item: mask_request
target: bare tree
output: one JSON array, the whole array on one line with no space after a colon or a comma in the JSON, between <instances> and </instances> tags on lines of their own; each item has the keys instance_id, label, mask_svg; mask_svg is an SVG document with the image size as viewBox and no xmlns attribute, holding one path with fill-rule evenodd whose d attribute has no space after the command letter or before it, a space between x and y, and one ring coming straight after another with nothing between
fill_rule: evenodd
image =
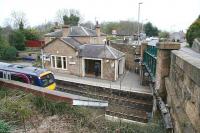
<instances>
[{"instance_id":1,"label":"bare tree","mask_svg":"<svg viewBox=\"0 0 200 133\"><path fill-rule=\"evenodd\" d=\"M86 21L88 22L84 22L80 24L82 26L90 29L94 29L95 27L94 23L90 22L92 21Z\"/></svg>"},{"instance_id":2,"label":"bare tree","mask_svg":"<svg viewBox=\"0 0 200 133\"><path fill-rule=\"evenodd\" d=\"M20 23L23 23L24 26L27 26L28 22L27 17L26 19L26 14L24 12L20 11L13 11L11 14L11 18L10 18L12 26L15 28L18 28Z\"/></svg>"},{"instance_id":3,"label":"bare tree","mask_svg":"<svg viewBox=\"0 0 200 133\"><path fill-rule=\"evenodd\" d=\"M74 15L80 18L80 21L83 21L83 18L81 16L79 11L75 9L69 9L63 8L65 9L59 9L56 13L55 21L59 23L59 24L63 24L64 23L63 16L68 16L69 18L70 15Z\"/></svg>"},{"instance_id":4,"label":"bare tree","mask_svg":"<svg viewBox=\"0 0 200 133\"><path fill-rule=\"evenodd\" d=\"M66 16L64 15L68 16L69 14L69 10L67 9L59 9L56 13L56 18L55 19L58 23L62 24L65 22L63 20L63 16Z\"/></svg>"}]
</instances>

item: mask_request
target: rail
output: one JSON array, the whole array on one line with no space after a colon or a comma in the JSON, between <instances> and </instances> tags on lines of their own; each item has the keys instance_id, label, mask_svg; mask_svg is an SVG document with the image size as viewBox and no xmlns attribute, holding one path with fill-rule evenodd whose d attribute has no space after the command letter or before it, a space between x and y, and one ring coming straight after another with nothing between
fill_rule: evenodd
<instances>
[{"instance_id":1,"label":"rail","mask_svg":"<svg viewBox=\"0 0 200 133\"><path fill-rule=\"evenodd\" d=\"M147 47L144 53L143 63L145 66L151 77L153 81L155 81L156 75L156 71L157 55L157 50L156 46L147 45Z\"/></svg>"}]
</instances>

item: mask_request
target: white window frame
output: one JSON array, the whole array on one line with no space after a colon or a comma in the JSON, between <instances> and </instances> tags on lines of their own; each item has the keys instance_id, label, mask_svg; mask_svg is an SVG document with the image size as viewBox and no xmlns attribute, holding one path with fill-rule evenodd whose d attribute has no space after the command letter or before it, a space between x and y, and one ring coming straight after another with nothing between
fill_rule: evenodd
<instances>
[{"instance_id":1,"label":"white window frame","mask_svg":"<svg viewBox=\"0 0 200 133\"><path fill-rule=\"evenodd\" d=\"M68 59L67 61L67 56L63 56L61 56L62 69L64 70L69 70L68 69L68 61L67 63ZM64 65L63 58L65 57L66 59L66 68L64 69Z\"/></svg>"},{"instance_id":2,"label":"white window frame","mask_svg":"<svg viewBox=\"0 0 200 133\"><path fill-rule=\"evenodd\" d=\"M51 55L51 68L58 69L67 70L68 70L68 63L67 60L68 62L67 56L53 55ZM61 57L61 62L62 68L57 68L57 57ZM63 60L64 56L66 59L66 68L64 69L64 65L63 62L64 64ZM54 61L55 67L53 67L53 56L55 60Z\"/></svg>"}]
</instances>

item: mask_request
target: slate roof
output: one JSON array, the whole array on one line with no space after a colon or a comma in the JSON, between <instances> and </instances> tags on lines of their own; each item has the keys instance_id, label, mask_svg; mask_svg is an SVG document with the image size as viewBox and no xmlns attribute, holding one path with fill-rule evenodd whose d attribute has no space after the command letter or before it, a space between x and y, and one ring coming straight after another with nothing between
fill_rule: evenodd
<instances>
[{"instance_id":1,"label":"slate roof","mask_svg":"<svg viewBox=\"0 0 200 133\"><path fill-rule=\"evenodd\" d=\"M85 28L87 27L79 26L71 26L69 30L69 34L68 37L73 37L86 36L90 36L94 37L97 36L96 31L91 29ZM62 29L58 30L54 32L51 32L44 35L47 37L62 37ZM101 33L101 36L105 36L107 34Z\"/></svg>"},{"instance_id":2,"label":"slate roof","mask_svg":"<svg viewBox=\"0 0 200 133\"><path fill-rule=\"evenodd\" d=\"M44 44L43 48L50 44L54 41L58 39L59 40L63 42L68 45L77 50L80 48L78 47L82 45L79 41L74 38L70 37L65 37L63 38L56 38L49 42L45 45Z\"/></svg>"},{"instance_id":3,"label":"slate roof","mask_svg":"<svg viewBox=\"0 0 200 133\"><path fill-rule=\"evenodd\" d=\"M66 43L70 44L70 45L76 49L79 49L79 46L83 45L82 44L74 38L70 37L66 37L64 38L59 38L62 40Z\"/></svg>"},{"instance_id":4,"label":"slate roof","mask_svg":"<svg viewBox=\"0 0 200 133\"><path fill-rule=\"evenodd\" d=\"M81 45L80 48L79 56L83 57L94 58L101 58L114 59L118 59L125 55L125 54L109 46L102 44L84 44L86 45Z\"/></svg>"}]
</instances>

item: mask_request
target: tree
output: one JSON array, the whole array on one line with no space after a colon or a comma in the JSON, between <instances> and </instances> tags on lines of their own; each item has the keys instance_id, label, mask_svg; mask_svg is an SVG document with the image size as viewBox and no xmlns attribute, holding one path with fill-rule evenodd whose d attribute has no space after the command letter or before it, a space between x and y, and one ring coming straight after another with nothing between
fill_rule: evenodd
<instances>
[{"instance_id":1,"label":"tree","mask_svg":"<svg viewBox=\"0 0 200 133\"><path fill-rule=\"evenodd\" d=\"M38 40L42 37L40 37L40 33L35 29L24 29L23 32L24 36L26 40Z\"/></svg>"},{"instance_id":2,"label":"tree","mask_svg":"<svg viewBox=\"0 0 200 133\"><path fill-rule=\"evenodd\" d=\"M23 25L23 27L27 25L27 23L26 14L23 12L17 11L13 11L11 14L11 22L13 27L16 28L21 28L19 27Z\"/></svg>"},{"instance_id":3,"label":"tree","mask_svg":"<svg viewBox=\"0 0 200 133\"><path fill-rule=\"evenodd\" d=\"M67 25L75 26L79 24L78 23L80 19L78 16L72 14L69 16L65 16L67 15L63 16L64 24Z\"/></svg>"},{"instance_id":4,"label":"tree","mask_svg":"<svg viewBox=\"0 0 200 133\"><path fill-rule=\"evenodd\" d=\"M160 39L161 38L169 38L169 32L165 31L160 31L158 35Z\"/></svg>"},{"instance_id":5,"label":"tree","mask_svg":"<svg viewBox=\"0 0 200 133\"><path fill-rule=\"evenodd\" d=\"M192 23L187 31L186 36L187 42L188 42L190 47L192 47L193 42L195 38L200 38L200 14L199 17L195 20L196 21Z\"/></svg>"},{"instance_id":6,"label":"tree","mask_svg":"<svg viewBox=\"0 0 200 133\"><path fill-rule=\"evenodd\" d=\"M19 30L24 30L24 25L22 21L19 23Z\"/></svg>"},{"instance_id":7,"label":"tree","mask_svg":"<svg viewBox=\"0 0 200 133\"><path fill-rule=\"evenodd\" d=\"M144 25L145 32L148 37L157 36L158 36L158 31L159 33L158 28L153 26L152 23L149 22Z\"/></svg>"},{"instance_id":8,"label":"tree","mask_svg":"<svg viewBox=\"0 0 200 133\"><path fill-rule=\"evenodd\" d=\"M6 48L9 47L9 44L5 38L4 38L2 34L2 30L0 27L0 57L2 57Z\"/></svg>"},{"instance_id":9,"label":"tree","mask_svg":"<svg viewBox=\"0 0 200 133\"><path fill-rule=\"evenodd\" d=\"M90 22L92 21L88 21L80 24L82 26L90 29L94 29L95 27L94 23Z\"/></svg>"},{"instance_id":10,"label":"tree","mask_svg":"<svg viewBox=\"0 0 200 133\"><path fill-rule=\"evenodd\" d=\"M78 25L78 23L81 19L81 22L83 18L81 16L79 11L74 9L59 9L56 13L56 21L60 24L66 23L69 24L74 25Z\"/></svg>"},{"instance_id":11,"label":"tree","mask_svg":"<svg viewBox=\"0 0 200 133\"><path fill-rule=\"evenodd\" d=\"M25 37L23 32L19 30L16 30L12 32L9 37L9 43L12 45L10 46L14 46L17 50L25 50Z\"/></svg>"},{"instance_id":12,"label":"tree","mask_svg":"<svg viewBox=\"0 0 200 133\"><path fill-rule=\"evenodd\" d=\"M15 47L11 46L7 47L4 51L4 55L3 53L2 59L7 60L14 60L16 57L17 53L17 49Z\"/></svg>"},{"instance_id":13,"label":"tree","mask_svg":"<svg viewBox=\"0 0 200 133\"><path fill-rule=\"evenodd\" d=\"M103 32L108 34L112 34L112 30L117 30L118 33L123 33L132 35L136 33L137 33L138 23L134 21L122 21L118 22L105 22L101 24L101 28ZM140 27L142 26L140 23Z\"/></svg>"}]
</instances>

